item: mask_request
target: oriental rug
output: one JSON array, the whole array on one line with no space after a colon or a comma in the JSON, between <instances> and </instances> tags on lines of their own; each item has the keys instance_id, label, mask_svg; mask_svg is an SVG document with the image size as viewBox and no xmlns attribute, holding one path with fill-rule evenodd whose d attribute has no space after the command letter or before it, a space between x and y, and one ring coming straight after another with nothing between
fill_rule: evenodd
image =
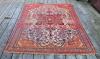
<instances>
[{"instance_id":1,"label":"oriental rug","mask_svg":"<svg viewBox=\"0 0 100 59\"><path fill-rule=\"evenodd\" d=\"M95 49L82 25L74 9L73 5L69 4L25 4L22 12L20 18L16 24L9 38L9 40L5 49L5 51L9 52L10 53L20 53L37 54L84 54L95 54Z\"/></svg>"}]
</instances>

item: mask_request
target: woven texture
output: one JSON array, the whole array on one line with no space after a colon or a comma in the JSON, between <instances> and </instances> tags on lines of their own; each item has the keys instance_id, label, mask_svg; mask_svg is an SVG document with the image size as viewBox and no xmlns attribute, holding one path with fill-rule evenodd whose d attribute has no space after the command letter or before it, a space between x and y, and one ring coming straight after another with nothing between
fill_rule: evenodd
<instances>
[{"instance_id":1,"label":"woven texture","mask_svg":"<svg viewBox=\"0 0 100 59\"><path fill-rule=\"evenodd\" d=\"M38 54L95 54L95 49L92 44L84 29L81 24L79 19L76 14L72 5L70 4L25 4L21 15L19 20L18 21L9 38L9 42L7 44L5 51L9 52L10 53L21 53Z\"/></svg>"}]
</instances>

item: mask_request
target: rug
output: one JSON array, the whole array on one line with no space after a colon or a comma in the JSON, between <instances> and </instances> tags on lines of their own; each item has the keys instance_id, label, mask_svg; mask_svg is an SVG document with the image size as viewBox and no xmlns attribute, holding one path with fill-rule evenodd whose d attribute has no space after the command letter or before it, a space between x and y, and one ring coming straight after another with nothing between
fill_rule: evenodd
<instances>
[{"instance_id":1,"label":"rug","mask_svg":"<svg viewBox=\"0 0 100 59\"><path fill-rule=\"evenodd\" d=\"M11 53L20 53L37 54L80 54L84 55L89 54L95 54L95 49L89 38L82 25L74 9L73 5L69 4L25 4L22 12L20 18L16 24L9 38L9 40L5 49L6 52Z\"/></svg>"}]
</instances>

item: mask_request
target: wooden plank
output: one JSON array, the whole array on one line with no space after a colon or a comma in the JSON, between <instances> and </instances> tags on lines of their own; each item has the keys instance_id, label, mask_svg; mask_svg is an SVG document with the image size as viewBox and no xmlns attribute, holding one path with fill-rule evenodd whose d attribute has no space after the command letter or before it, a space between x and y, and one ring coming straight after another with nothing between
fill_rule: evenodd
<instances>
[{"instance_id":1,"label":"wooden plank","mask_svg":"<svg viewBox=\"0 0 100 59\"><path fill-rule=\"evenodd\" d=\"M13 3L9 3L9 5L5 11L4 10L3 14L0 15L0 20L1 18L0 22L0 24L3 20L5 16L10 9L13 5ZM13 2L15 0L11 1Z\"/></svg>"},{"instance_id":2,"label":"wooden plank","mask_svg":"<svg viewBox=\"0 0 100 59\"><path fill-rule=\"evenodd\" d=\"M56 4L57 2L57 0L52 0L52 4Z\"/></svg>"},{"instance_id":3,"label":"wooden plank","mask_svg":"<svg viewBox=\"0 0 100 59\"><path fill-rule=\"evenodd\" d=\"M76 59L87 59L87 56L85 55L76 55Z\"/></svg>"},{"instance_id":4,"label":"wooden plank","mask_svg":"<svg viewBox=\"0 0 100 59\"><path fill-rule=\"evenodd\" d=\"M70 0L64 0L67 2L65 3L70 3Z\"/></svg>"},{"instance_id":5,"label":"wooden plank","mask_svg":"<svg viewBox=\"0 0 100 59\"><path fill-rule=\"evenodd\" d=\"M83 6L80 7L77 7L81 5L74 1L72 2L70 1L75 6L75 9L77 13L80 13L78 15L80 17L80 20L83 20L84 19L84 21L86 21L85 23L87 23L87 19L85 19L86 17L83 17L84 15L88 14L86 13L87 11L83 8ZM87 56L86 55L76 55L76 57L77 59L87 59ZM81 16L80 16L81 15ZM83 17L83 18L82 17ZM86 25L85 25L86 26Z\"/></svg>"},{"instance_id":6,"label":"wooden plank","mask_svg":"<svg viewBox=\"0 0 100 59\"><path fill-rule=\"evenodd\" d=\"M36 1L34 0L31 2L34 3Z\"/></svg>"},{"instance_id":7,"label":"wooden plank","mask_svg":"<svg viewBox=\"0 0 100 59\"><path fill-rule=\"evenodd\" d=\"M66 3L66 1L64 0L62 0L62 3Z\"/></svg>"},{"instance_id":8,"label":"wooden plank","mask_svg":"<svg viewBox=\"0 0 100 59\"><path fill-rule=\"evenodd\" d=\"M40 3L41 1L42 0L37 0L36 3Z\"/></svg>"},{"instance_id":9,"label":"wooden plank","mask_svg":"<svg viewBox=\"0 0 100 59\"><path fill-rule=\"evenodd\" d=\"M89 10L87 10L85 9L86 7L81 6L82 8L80 8L80 4L77 3L77 2L73 2L74 6L75 6L75 9L77 13L84 28L84 27L87 33L88 33L88 35L91 38L91 40L96 49L99 49L99 47L96 41L96 37L94 35L96 35L94 31L95 31L91 23L91 18L88 13L85 12L88 12ZM94 57L97 57L94 55ZM89 56L89 57L92 57L92 56ZM86 58L86 56L85 57ZM85 16L84 16L85 15ZM83 57L83 56L82 56ZM89 59L89 58L88 58ZM91 58L90 59L91 59Z\"/></svg>"},{"instance_id":10,"label":"wooden plank","mask_svg":"<svg viewBox=\"0 0 100 59\"><path fill-rule=\"evenodd\" d=\"M75 55L66 55L66 59L76 59Z\"/></svg>"},{"instance_id":11,"label":"wooden plank","mask_svg":"<svg viewBox=\"0 0 100 59\"><path fill-rule=\"evenodd\" d=\"M0 0L0 4L1 4L3 0Z\"/></svg>"},{"instance_id":12,"label":"wooden plank","mask_svg":"<svg viewBox=\"0 0 100 59\"><path fill-rule=\"evenodd\" d=\"M13 6L13 3L11 7L9 7L9 10L5 12L7 13L5 15L1 17L2 19L1 18L2 21L0 27L0 32L1 32L3 31L5 27L5 23L6 25L8 23L10 19L4 19L5 16L10 16L11 18L16 8ZM2 36L2 33L1 33L0 34L1 34L0 37Z\"/></svg>"},{"instance_id":13,"label":"wooden plank","mask_svg":"<svg viewBox=\"0 0 100 59\"><path fill-rule=\"evenodd\" d=\"M17 3L24 3L26 1L24 0L16 0Z\"/></svg>"},{"instance_id":14,"label":"wooden plank","mask_svg":"<svg viewBox=\"0 0 100 59\"><path fill-rule=\"evenodd\" d=\"M38 3L38 0L34 0L34 3Z\"/></svg>"},{"instance_id":15,"label":"wooden plank","mask_svg":"<svg viewBox=\"0 0 100 59\"><path fill-rule=\"evenodd\" d=\"M4 3L0 4L0 15L4 12L9 5L10 4L2 4Z\"/></svg>"},{"instance_id":16,"label":"wooden plank","mask_svg":"<svg viewBox=\"0 0 100 59\"><path fill-rule=\"evenodd\" d=\"M11 18L7 19L2 19L2 22L0 26L0 38L2 35L1 31L2 33L6 27L7 23L8 24L13 15L13 14L16 9L16 6L15 8L16 5L12 5L12 7L11 7L9 12L9 9L5 15L6 16L11 17ZM4 17L4 16L3 15L3 17ZM1 41L0 40L0 42L1 42Z\"/></svg>"},{"instance_id":17,"label":"wooden plank","mask_svg":"<svg viewBox=\"0 0 100 59\"><path fill-rule=\"evenodd\" d=\"M87 59L97 59L95 55L87 55Z\"/></svg>"},{"instance_id":18,"label":"wooden plank","mask_svg":"<svg viewBox=\"0 0 100 59\"><path fill-rule=\"evenodd\" d=\"M23 56L22 58L23 54L13 54L12 59L23 59Z\"/></svg>"},{"instance_id":19,"label":"wooden plank","mask_svg":"<svg viewBox=\"0 0 100 59\"><path fill-rule=\"evenodd\" d=\"M34 57L33 56L35 55L31 54L23 54L23 59L33 59Z\"/></svg>"},{"instance_id":20,"label":"wooden plank","mask_svg":"<svg viewBox=\"0 0 100 59\"><path fill-rule=\"evenodd\" d=\"M100 58L100 54L97 54L95 55L97 59L99 59Z\"/></svg>"},{"instance_id":21,"label":"wooden plank","mask_svg":"<svg viewBox=\"0 0 100 59\"><path fill-rule=\"evenodd\" d=\"M31 1L29 0L25 0L25 3L31 3Z\"/></svg>"},{"instance_id":22,"label":"wooden plank","mask_svg":"<svg viewBox=\"0 0 100 59\"><path fill-rule=\"evenodd\" d=\"M3 12L8 8L10 4L6 3L8 4L3 3L1 4L0 5L0 14L1 16Z\"/></svg>"},{"instance_id":23,"label":"wooden plank","mask_svg":"<svg viewBox=\"0 0 100 59\"><path fill-rule=\"evenodd\" d=\"M65 55L56 55L55 54L54 59L65 59L66 58Z\"/></svg>"},{"instance_id":24,"label":"wooden plank","mask_svg":"<svg viewBox=\"0 0 100 59\"><path fill-rule=\"evenodd\" d=\"M93 44L96 49L99 50L100 49L96 40L97 38L96 39L96 34L94 28L93 27L93 23L92 25L90 20L89 22L89 18L91 21L91 17L88 15L83 16L85 15L82 13L82 10L81 12L79 8L76 8L76 11L78 15L80 18L80 20L88 35L90 37ZM78 11L79 11L79 12L78 13ZM91 25L91 26L90 27L90 25ZM94 35L95 35L95 36L94 37Z\"/></svg>"},{"instance_id":25,"label":"wooden plank","mask_svg":"<svg viewBox=\"0 0 100 59\"><path fill-rule=\"evenodd\" d=\"M14 27L14 24L16 23L17 18L21 10L21 7L22 7L21 5L23 4L20 4L20 6L18 7L17 8L16 11L13 16L12 19L11 19L12 21L11 20L7 27L3 35L2 35L2 37L0 38L1 41L0 42L3 44L0 46L0 48L2 48L2 49L0 49L0 51L2 51L2 52L0 52L1 53L0 56L2 53L4 54L2 55L2 59L4 59L5 58L6 59L6 57L5 56L11 57L12 56L11 54L10 55L5 52L3 53L4 48L6 45L9 35L13 27ZM13 17L14 17L15 19L13 19ZM16 18L15 18L16 17Z\"/></svg>"},{"instance_id":26,"label":"wooden plank","mask_svg":"<svg viewBox=\"0 0 100 59\"><path fill-rule=\"evenodd\" d=\"M44 59L54 59L54 54L46 54L45 56L44 54Z\"/></svg>"},{"instance_id":27,"label":"wooden plank","mask_svg":"<svg viewBox=\"0 0 100 59\"><path fill-rule=\"evenodd\" d=\"M62 3L60 1L62 0L57 0L57 3Z\"/></svg>"},{"instance_id":28,"label":"wooden plank","mask_svg":"<svg viewBox=\"0 0 100 59\"><path fill-rule=\"evenodd\" d=\"M18 0L3 0L1 4L11 4L13 2Z\"/></svg>"},{"instance_id":29,"label":"wooden plank","mask_svg":"<svg viewBox=\"0 0 100 59\"><path fill-rule=\"evenodd\" d=\"M48 0L47 4L48 2L48 4L52 4L52 0Z\"/></svg>"},{"instance_id":30,"label":"wooden plank","mask_svg":"<svg viewBox=\"0 0 100 59\"><path fill-rule=\"evenodd\" d=\"M86 11L88 11L86 16L87 16L88 24L87 25L91 25L91 26L89 26L90 28L87 30L90 31L89 33L90 34L90 38L92 39L92 41L95 47L96 47L97 54L100 54L100 47L99 46L100 46L100 43L99 43L100 40L99 40L99 35L97 34L99 32L95 29L96 26L94 25L95 23L94 23L96 18L97 19L97 16L94 14L94 12L90 10L93 10L91 7L88 6L88 4L85 3L82 3L80 2L79 4L81 4L82 6ZM85 22L85 23L87 23ZM85 4L85 5L84 5ZM87 26L88 27L88 26ZM91 31L90 31L91 30ZM95 36L94 36L95 35Z\"/></svg>"},{"instance_id":31,"label":"wooden plank","mask_svg":"<svg viewBox=\"0 0 100 59\"><path fill-rule=\"evenodd\" d=\"M44 4L45 2L44 1L46 0L41 0L41 2L39 2Z\"/></svg>"},{"instance_id":32,"label":"wooden plank","mask_svg":"<svg viewBox=\"0 0 100 59\"><path fill-rule=\"evenodd\" d=\"M12 17L14 12L16 8L15 5L16 7L16 3L14 6L13 3L10 9L10 10L7 11L5 15L1 17L2 19L2 21L0 27L0 37L1 37L3 33L6 28L7 25ZM4 18L6 17L10 17L8 19Z\"/></svg>"},{"instance_id":33,"label":"wooden plank","mask_svg":"<svg viewBox=\"0 0 100 59\"><path fill-rule=\"evenodd\" d=\"M81 6L82 8L80 8L80 7L81 3L80 5L79 3L74 1L73 3L75 7L75 9L78 15L83 26L90 37L92 41L92 42L97 49L99 49L99 47L97 43L96 42L96 37L93 35L92 37L91 34L95 34L95 35L97 34L93 31L95 31L92 25L94 24L91 24L91 20L92 20L91 16L87 13L84 13L89 11L88 9L87 11L82 7L84 6ZM83 9L84 11L81 10ZM85 16L84 17L84 15L85 15ZM90 27L90 25L91 25L91 26ZM94 39L95 39L95 40L94 41Z\"/></svg>"},{"instance_id":34,"label":"wooden plank","mask_svg":"<svg viewBox=\"0 0 100 59\"><path fill-rule=\"evenodd\" d=\"M36 0L32 0L32 3L36 2L34 1Z\"/></svg>"},{"instance_id":35,"label":"wooden plank","mask_svg":"<svg viewBox=\"0 0 100 59\"><path fill-rule=\"evenodd\" d=\"M45 59L44 56L45 55L39 54L34 54L34 59Z\"/></svg>"},{"instance_id":36,"label":"wooden plank","mask_svg":"<svg viewBox=\"0 0 100 59\"><path fill-rule=\"evenodd\" d=\"M85 14L87 15L91 12L89 11L88 10L86 7L86 3L85 5L85 7L82 3L76 2L78 6L77 7L81 9L79 10L83 13L81 14ZM87 13L87 11L88 11L88 12Z\"/></svg>"},{"instance_id":37,"label":"wooden plank","mask_svg":"<svg viewBox=\"0 0 100 59\"><path fill-rule=\"evenodd\" d=\"M66 3L65 0L57 0L57 3Z\"/></svg>"},{"instance_id":38,"label":"wooden plank","mask_svg":"<svg viewBox=\"0 0 100 59\"><path fill-rule=\"evenodd\" d=\"M44 4L47 4L48 2L48 0L44 0Z\"/></svg>"},{"instance_id":39,"label":"wooden plank","mask_svg":"<svg viewBox=\"0 0 100 59\"><path fill-rule=\"evenodd\" d=\"M0 59L11 59L12 58L12 54L11 54L4 52L3 51L2 57L1 55Z\"/></svg>"},{"instance_id":40,"label":"wooden plank","mask_svg":"<svg viewBox=\"0 0 100 59\"><path fill-rule=\"evenodd\" d=\"M9 56L11 54L3 53L3 50L2 50L4 48L4 44L6 44L6 42L4 40L3 41L0 41L1 43L0 47L2 47L2 49L1 48L2 52L1 52L1 55L2 53L4 54L2 55L2 59L6 59L6 58L9 58L7 56ZM8 15L12 17L13 14L16 9L16 7L15 6L17 6L17 5L15 5L11 9L7 15ZM9 23L10 20L9 21L8 20L4 22L8 22L7 24L6 23L4 23L5 26L7 26L8 23ZM2 40L2 37L1 40ZM5 24L6 24L6 25Z\"/></svg>"},{"instance_id":41,"label":"wooden plank","mask_svg":"<svg viewBox=\"0 0 100 59\"><path fill-rule=\"evenodd\" d=\"M44 4L44 0L39 0L40 5L41 4Z\"/></svg>"}]
</instances>

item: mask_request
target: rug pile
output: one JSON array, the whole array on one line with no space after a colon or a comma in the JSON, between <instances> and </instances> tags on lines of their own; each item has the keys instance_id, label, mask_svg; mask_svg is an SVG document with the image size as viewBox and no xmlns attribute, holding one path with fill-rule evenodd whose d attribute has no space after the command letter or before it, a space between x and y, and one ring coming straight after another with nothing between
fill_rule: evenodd
<instances>
[{"instance_id":1,"label":"rug pile","mask_svg":"<svg viewBox=\"0 0 100 59\"><path fill-rule=\"evenodd\" d=\"M5 50L6 51L10 53L20 53L37 54L95 54L95 49L92 44L81 23L72 5L70 4L25 4L21 15L19 20L18 21L9 38L9 42L8 42L6 47Z\"/></svg>"}]
</instances>

